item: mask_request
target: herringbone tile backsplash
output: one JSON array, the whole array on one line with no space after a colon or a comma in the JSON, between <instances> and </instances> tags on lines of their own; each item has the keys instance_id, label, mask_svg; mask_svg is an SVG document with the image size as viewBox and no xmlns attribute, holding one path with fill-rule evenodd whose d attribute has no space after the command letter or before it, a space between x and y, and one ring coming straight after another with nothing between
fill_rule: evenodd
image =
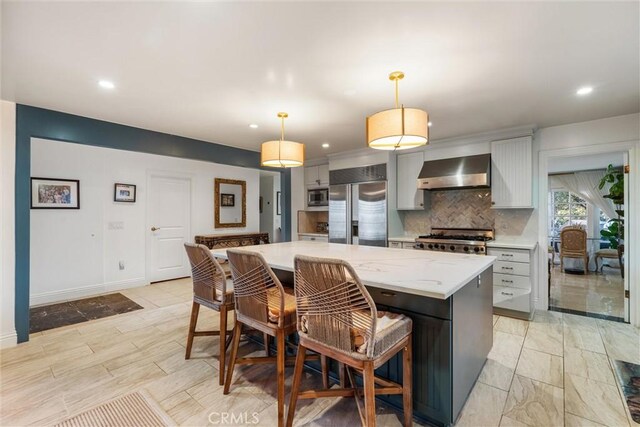
<instances>
[{"instance_id":1,"label":"herringbone tile backsplash","mask_svg":"<svg viewBox=\"0 0 640 427\"><path fill-rule=\"evenodd\" d=\"M532 227L535 233L535 225L530 222L533 209L521 209L501 210L491 209L491 192L487 189L465 189L467 190L431 191L431 205L423 211L403 211L402 217L405 233L409 235L418 235L430 232L430 228L494 228L497 235L513 235L518 236L530 231Z\"/></svg>"}]
</instances>

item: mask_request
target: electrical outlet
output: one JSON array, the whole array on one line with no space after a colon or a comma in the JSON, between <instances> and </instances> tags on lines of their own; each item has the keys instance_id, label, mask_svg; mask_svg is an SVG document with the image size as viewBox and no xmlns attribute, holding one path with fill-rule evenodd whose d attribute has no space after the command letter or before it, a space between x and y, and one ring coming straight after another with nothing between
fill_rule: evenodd
<instances>
[{"instance_id":1,"label":"electrical outlet","mask_svg":"<svg viewBox=\"0 0 640 427\"><path fill-rule=\"evenodd\" d=\"M123 270L125 269L125 265L124 261L119 261L119 270Z\"/></svg>"}]
</instances>

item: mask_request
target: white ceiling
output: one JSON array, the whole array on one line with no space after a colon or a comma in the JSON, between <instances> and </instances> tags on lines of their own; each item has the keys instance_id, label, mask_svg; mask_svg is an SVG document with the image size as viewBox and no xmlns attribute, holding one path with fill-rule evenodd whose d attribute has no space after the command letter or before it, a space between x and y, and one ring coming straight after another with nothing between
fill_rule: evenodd
<instances>
[{"instance_id":1,"label":"white ceiling","mask_svg":"<svg viewBox=\"0 0 640 427\"><path fill-rule=\"evenodd\" d=\"M527 124L547 126L638 112L640 108L640 11L638 2L475 3L334 3L326 2L194 3L2 2L2 98L8 100L259 151L260 142L279 136L278 111L288 111L287 138L306 143L308 159L365 146L365 116L393 106L393 85L386 79L389 72L398 69L407 73L400 85L401 103L428 110L432 121L432 140ZM593 85L593 94L582 98L574 94L578 86ZM112 80L117 88L111 92L97 86L98 79ZM324 141L332 145L327 151L319 147ZM249 123L258 123L259 129L249 129Z\"/></svg>"}]
</instances>

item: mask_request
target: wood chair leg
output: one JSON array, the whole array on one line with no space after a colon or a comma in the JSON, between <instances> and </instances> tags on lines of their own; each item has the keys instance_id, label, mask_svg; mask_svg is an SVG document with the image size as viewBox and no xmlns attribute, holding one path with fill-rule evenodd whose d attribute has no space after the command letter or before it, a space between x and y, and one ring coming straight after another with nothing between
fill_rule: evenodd
<instances>
[{"instance_id":1,"label":"wood chair leg","mask_svg":"<svg viewBox=\"0 0 640 427\"><path fill-rule=\"evenodd\" d=\"M320 356L321 362L322 380L324 389L328 389L329 387L328 367L327 358L324 354Z\"/></svg>"},{"instance_id":2,"label":"wood chair leg","mask_svg":"<svg viewBox=\"0 0 640 427\"><path fill-rule=\"evenodd\" d=\"M188 333L186 349L185 354L185 360L190 358L196 326L199 312L200 304L195 302L192 303L191 315Z\"/></svg>"},{"instance_id":3,"label":"wood chair leg","mask_svg":"<svg viewBox=\"0 0 640 427\"><path fill-rule=\"evenodd\" d=\"M364 362L363 377L365 408L365 427L375 427L376 425L375 393L375 384L373 362Z\"/></svg>"},{"instance_id":4,"label":"wood chair leg","mask_svg":"<svg viewBox=\"0 0 640 427\"><path fill-rule=\"evenodd\" d=\"M588 273L588 257L584 257L584 274L587 275Z\"/></svg>"},{"instance_id":5,"label":"wood chair leg","mask_svg":"<svg viewBox=\"0 0 640 427\"><path fill-rule=\"evenodd\" d=\"M339 365L339 382L340 388L346 388L347 380L348 379L346 370L346 366L345 364L340 362Z\"/></svg>"},{"instance_id":6,"label":"wood chair leg","mask_svg":"<svg viewBox=\"0 0 640 427\"><path fill-rule=\"evenodd\" d=\"M279 329L276 331L277 349L277 395L278 427L284 427L284 406L285 392L284 388L285 376L285 351L286 353L284 331Z\"/></svg>"},{"instance_id":7,"label":"wood chair leg","mask_svg":"<svg viewBox=\"0 0 640 427\"><path fill-rule=\"evenodd\" d=\"M302 374L304 365L306 350L305 346L299 345L297 354L296 359L292 384L290 400L287 417L286 424L287 427L292 427L293 420L298 397Z\"/></svg>"},{"instance_id":8,"label":"wood chair leg","mask_svg":"<svg viewBox=\"0 0 640 427\"><path fill-rule=\"evenodd\" d=\"M242 332L242 324L236 320L233 332L233 338L231 346L231 350L229 364L227 368L226 377L224 384L223 394L228 394L231 382L237 356L240 339Z\"/></svg>"},{"instance_id":9,"label":"wood chair leg","mask_svg":"<svg viewBox=\"0 0 640 427\"><path fill-rule=\"evenodd\" d=\"M413 423L412 418L413 411L412 404L412 337L410 336L406 345L403 350L403 397L404 427L411 427Z\"/></svg>"},{"instance_id":10,"label":"wood chair leg","mask_svg":"<svg viewBox=\"0 0 640 427\"><path fill-rule=\"evenodd\" d=\"M264 348L266 355L266 357L270 357L270 351L269 347L270 341L270 337L267 333L263 333Z\"/></svg>"},{"instance_id":11,"label":"wood chair leg","mask_svg":"<svg viewBox=\"0 0 640 427\"><path fill-rule=\"evenodd\" d=\"M560 256L560 271L563 272L564 272L564 257Z\"/></svg>"},{"instance_id":12,"label":"wood chair leg","mask_svg":"<svg viewBox=\"0 0 640 427\"><path fill-rule=\"evenodd\" d=\"M226 348L227 342L226 338L227 336L227 321L228 311L226 307L222 306L220 310L220 322L219 329L220 327L219 344L220 353L219 356L219 384L224 385L225 369Z\"/></svg>"}]
</instances>

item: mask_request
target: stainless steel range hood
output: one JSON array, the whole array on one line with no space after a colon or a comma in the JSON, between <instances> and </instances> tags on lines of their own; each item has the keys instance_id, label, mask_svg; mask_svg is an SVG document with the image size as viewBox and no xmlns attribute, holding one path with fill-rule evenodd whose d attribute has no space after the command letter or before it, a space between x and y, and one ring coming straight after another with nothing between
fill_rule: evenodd
<instances>
[{"instance_id":1,"label":"stainless steel range hood","mask_svg":"<svg viewBox=\"0 0 640 427\"><path fill-rule=\"evenodd\" d=\"M417 181L418 189L437 190L459 189L470 188L486 188L490 187L491 181L490 177L491 173L491 159L490 154L477 155L455 158L437 160L425 162L422 168Z\"/></svg>"}]
</instances>

